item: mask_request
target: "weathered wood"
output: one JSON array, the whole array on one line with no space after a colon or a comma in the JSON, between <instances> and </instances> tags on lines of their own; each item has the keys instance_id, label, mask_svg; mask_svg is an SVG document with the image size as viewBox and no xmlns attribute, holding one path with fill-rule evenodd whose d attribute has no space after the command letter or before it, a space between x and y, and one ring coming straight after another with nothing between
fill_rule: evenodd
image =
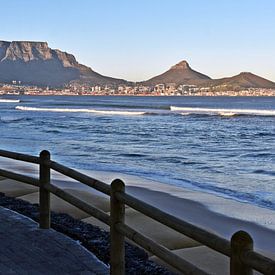
<instances>
[{"instance_id":1,"label":"weathered wood","mask_svg":"<svg viewBox=\"0 0 275 275\"><path fill-rule=\"evenodd\" d=\"M158 244L151 239L143 235L137 231L125 224L119 223L116 225L116 229L122 234L142 247L146 250L157 256L165 262L172 266L178 270L183 274L189 274L204 275L209 274L195 266L177 255L173 253L168 249L163 246Z\"/></svg>"},{"instance_id":2,"label":"weathered wood","mask_svg":"<svg viewBox=\"0 0 275 275\"><path fill-rule=\"evenodd\" d=\"M121 201L138 211L175 230L203 244L225 255L230 256L230 242L227 240L213 233L207 231L191 224L182 220L163 211L132 196L128 194L120 192L116 192L116 198Z\"/></svg>"},{"instance_id":3,"label":"weathered wood","mask_svg":"<svg viewBox=\"0 0 275 275\"><path fill-rule=\"evenodd\" d=\"M123 203L116 198L115 194L118 192L125 192L125 185L121 180L117 179L111 183L111 203L110 236L111 240L110 263L110 271L111 275L125 275L125 247L124 234L121 234L116 228L117 223L124 223L125 217L125 207Z\"/></svg>"},{"instance_id":4,"label":"weathered wood","mask_svg":"<svg viewBox=\"0 0 275 275\"><path fill-rule=\"evenodd\" d=\"M44 187L49 184L50 184L50 168L45 164L50 161L50 153L45 150L40 153L40 172L39 170L40 176L40 180L39 199L40 219L40 228L45 229L49 229L51 221L50 220L50 192Z\"/></svg>"},{"instance_id":5,"label":"weathered wood","mask_svg":"<svg viewBox=\"0 0 275 275\"><path fill-rule=\"evenodd\" d=\"M114 238L111 254L111 263L113 258L114 263L112 265L115 269L116 274L124 274L124 234L126 236L172 265L173 260L165 248L155 243L150 239L124 224L124 203L163 224L227 256L231 257L232 269L232 274L250 274L252 268L264 274L275 274L275 261L253 251L253 242L250 236L244 232L236 234L232 238L231 243L217 235L179 219L125 193L124 190L124 183L118 179L113 182L114 188L111 198L111 214L113 214L113 224L109 215L61 189L55 186L50 184L50 168L62 174L85 184L107 195L111 195L111 187L105 183L55 162L51 161L49 152L42 151L39 158L37 157L8 151L0 150L0 156L22 161L40 164L40 176L39 180L31 177L0 169L0 176L1 176L32 185L40 187L40 228L49 228L50 224L50 193L54 194L105 223L111 226L111 239ZM186 264L192 269L189 263L182 260L180 265ZM184 274L193 274L188 272Z\"/></svg>"},{"instance_id":6,"label":"weathered wood","mask_svg":"<svg viewBox=\"0 0 275 275\"><path fill-rule=\"evenodd\" d=\"M3 157L21 161L33 163L38 164L40 163L40 158L35 156L29 155L13 152L2 150L0 150L0 156Z\"/></svg>"},{"instance_id":7,"label":"weathered wood","mask_svg":"<svg viewBox=\"0 0 275 275\"><path fill-rule=\"evenodd\" d=\"M231 241L231 247L230 268L230 275L250 275L254 274L252 268L245 264L242 260L243 257L245 253L249 251L253 251L253 240L249 234L247 232L243 231L238 231L232 236Z\"/></svg>"},{"instance_id":8,"label":"weathered wood","mask_svg":"<svg viewBox=\"0 0 275 275\"><path fill-rule=\"evenodd\" d=\"M110 195L110 193L111 187L107 184L79 172L75 170L62 165L56 162L52 161L50 163L50 167L54 170L60 173L76 180L84 184L101 192L105 194Z\"/></svg>"},{"instance_id":9,"label":"weathered wood","mask_svg":"<svg viewBox=\"0 0 275 275\"><path fill-rule=\"evenodd\" d=\"M45 186L46 189L58 197L64 200L80 209L108 225L110 225L110 216L103 211L99 209L98 209L91 205L87 203L67 192L51 184L49 184Z\"/></svg>"},{"instance_id":10,"label":"weathered wood","mask_svg":"<svg viewBox=\"0 0 275 275\"><path fill-rule=\"evenodd\" d=\"M19 174L9 171L1 169L0 170L0 176L11 179L28 184L38 187L40 186L39 180L31 177Z\"/></svg>"},{"instance_id":11,"label":"weathered wood","mask_svg":"<svg viewBox=\"0 0 275 275\"><path fill-rule=\"evenodd\" d=\"M248 251L245 253L243 253L242 257L241 255L241 260L247 265L252 267L256 270L264 274L270 275L274 275L275 273L275 261L268 258L254 251Z\"/></svg>"}]
</instances>

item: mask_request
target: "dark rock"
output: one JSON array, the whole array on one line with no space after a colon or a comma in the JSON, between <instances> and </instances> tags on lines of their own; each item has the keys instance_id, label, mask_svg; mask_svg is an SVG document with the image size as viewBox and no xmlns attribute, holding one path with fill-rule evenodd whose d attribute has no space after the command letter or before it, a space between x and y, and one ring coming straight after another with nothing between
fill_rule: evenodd
<instances>
[{"instance_id":1,"label":"dark rock","mask_svg":"<svg viewBox=\"0 0 275 275\"><path fill-rule=\"evenodd\" d=\"M51 212L51 224L52 228L66 235L75 240L77 240L86 248L96 255L103 262L108 265L110 261L110 237L109 232L103 230L98 227L76 219L67 214ZM171 275L172 273L163 267L149 260L148 255L145 251L126 242L125 248L126 266L126 274L137 275L147 274L154 275ZM38 222L39 218L39 205L30 203L20 199L5 196L3 193L0 193L0 206L2 206L10 209L28 217Z\"/></svg>"},{"instance_id":2,"label":"dark rock","mask_svg":"<svg viewBox=\"0 0 275 275\"><path fill-rule=\"evenodd\" d=\"M104 76L97 73L88 67L78 63L73 55L62 51L49 48L47 42L15 41L10 42L6 41L0 41L0 82L10 83L13 81L21 81L21 84L27 85L50 86L62 86L73 81L83 84L101 85L112 84L127 83L123 80Z\"/></svg>"}]
</instances>

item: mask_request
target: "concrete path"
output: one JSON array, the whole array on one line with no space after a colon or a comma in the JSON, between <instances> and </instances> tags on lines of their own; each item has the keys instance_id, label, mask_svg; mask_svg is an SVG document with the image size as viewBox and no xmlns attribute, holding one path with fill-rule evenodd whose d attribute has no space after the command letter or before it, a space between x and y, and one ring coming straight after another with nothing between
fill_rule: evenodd
<instances>
[{"instance_id":1,"label":"concrete path","mask_svg":"<svg viewBox=\"0 0 275 275\"><path fill-rule=\"evenodd\" d=\"M80 245L75 241L62 234L51 229L47 230L39 229L37 223L26 217L0 206L0 274L84 274L99 274L97 275L109 274L109 269L91 253Z\"/></svg>"}]
</instances>

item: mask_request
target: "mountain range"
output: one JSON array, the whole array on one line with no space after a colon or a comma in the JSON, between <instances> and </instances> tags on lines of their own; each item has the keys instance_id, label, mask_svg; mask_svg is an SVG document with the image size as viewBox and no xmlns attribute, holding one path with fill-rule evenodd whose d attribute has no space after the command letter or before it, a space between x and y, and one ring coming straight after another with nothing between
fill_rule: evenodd
<instances>
[{"instance_id":1,"label":"mountain range","mask_svg":"<svg viewBox=\"0 0 275 275\"><path fill-rule=\"evenodd\" d=\"M23 84L27 85L48 86L61 86L73 83L83 85L115 85L124 84L133 85L140 84L144 85L169 84L173 83L177 85L182 84L186 85L209 86L225 86L232 89L247 88L270 88L275 89L275 83L261 77L248 72L243 72L236 76L217 79L212 79L208 76L192 69L189 65L187 61L182 61L175 65L165 72L148 80L135 83L128 81L102 75L96 72L90 67L80 64L73 55L56 49L51 49L46 42L18 41L0 41L0 82L10 83L14 80L19 81Z\"/></svg>"},{"instance_id":2,"label":"mountain range","mask_svg":"<svg viewBox=\"0 0 275 275\"><path fill-rule=\"evenodd\" d=\"M168 84L170 83L174 83L177 85L181 84L190 85L194 85L204 87L220 87L224 86L233 90L243 88L266 88L275 89L275 83L266 79L256 75L249 72L242 72L236 76L223 78L219 79L212 79L208 76L192 69L186 61L182 61L177 64L173 66L167 71L146 81L142 82L145 85L154 85L162 83Z\"/></svg>"}]
</instances>

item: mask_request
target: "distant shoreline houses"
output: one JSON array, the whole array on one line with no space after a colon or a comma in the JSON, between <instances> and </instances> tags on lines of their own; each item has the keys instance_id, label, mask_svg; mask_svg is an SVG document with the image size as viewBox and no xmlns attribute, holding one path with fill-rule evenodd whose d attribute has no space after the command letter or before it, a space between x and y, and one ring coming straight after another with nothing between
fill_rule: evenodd
<instances>
[{"instance_id":1,"label":"distant shoreline houses","mask_svg":"<svg viewBox=\"0 0 275 275\"><path fill-rule=\"evenodd\" d=\"M103 86L95 85L96 86L86 85L72 84L62 87L56 88L22 85L21 82L12 81L11 84L0 83L0 95L30 95L34 96L45 95L49 95L53 96L56 95L60 96L65 95L72 95L79 96L83 95L88 96L275 96L275 89L259 88L247 88L235 87L224 85L206 87L193 85L187 85L183 84L177 85L175 83L161 84L163 83L149 86L137 84L135 85L101 85Z\"/></svg>"}]
</instances>

